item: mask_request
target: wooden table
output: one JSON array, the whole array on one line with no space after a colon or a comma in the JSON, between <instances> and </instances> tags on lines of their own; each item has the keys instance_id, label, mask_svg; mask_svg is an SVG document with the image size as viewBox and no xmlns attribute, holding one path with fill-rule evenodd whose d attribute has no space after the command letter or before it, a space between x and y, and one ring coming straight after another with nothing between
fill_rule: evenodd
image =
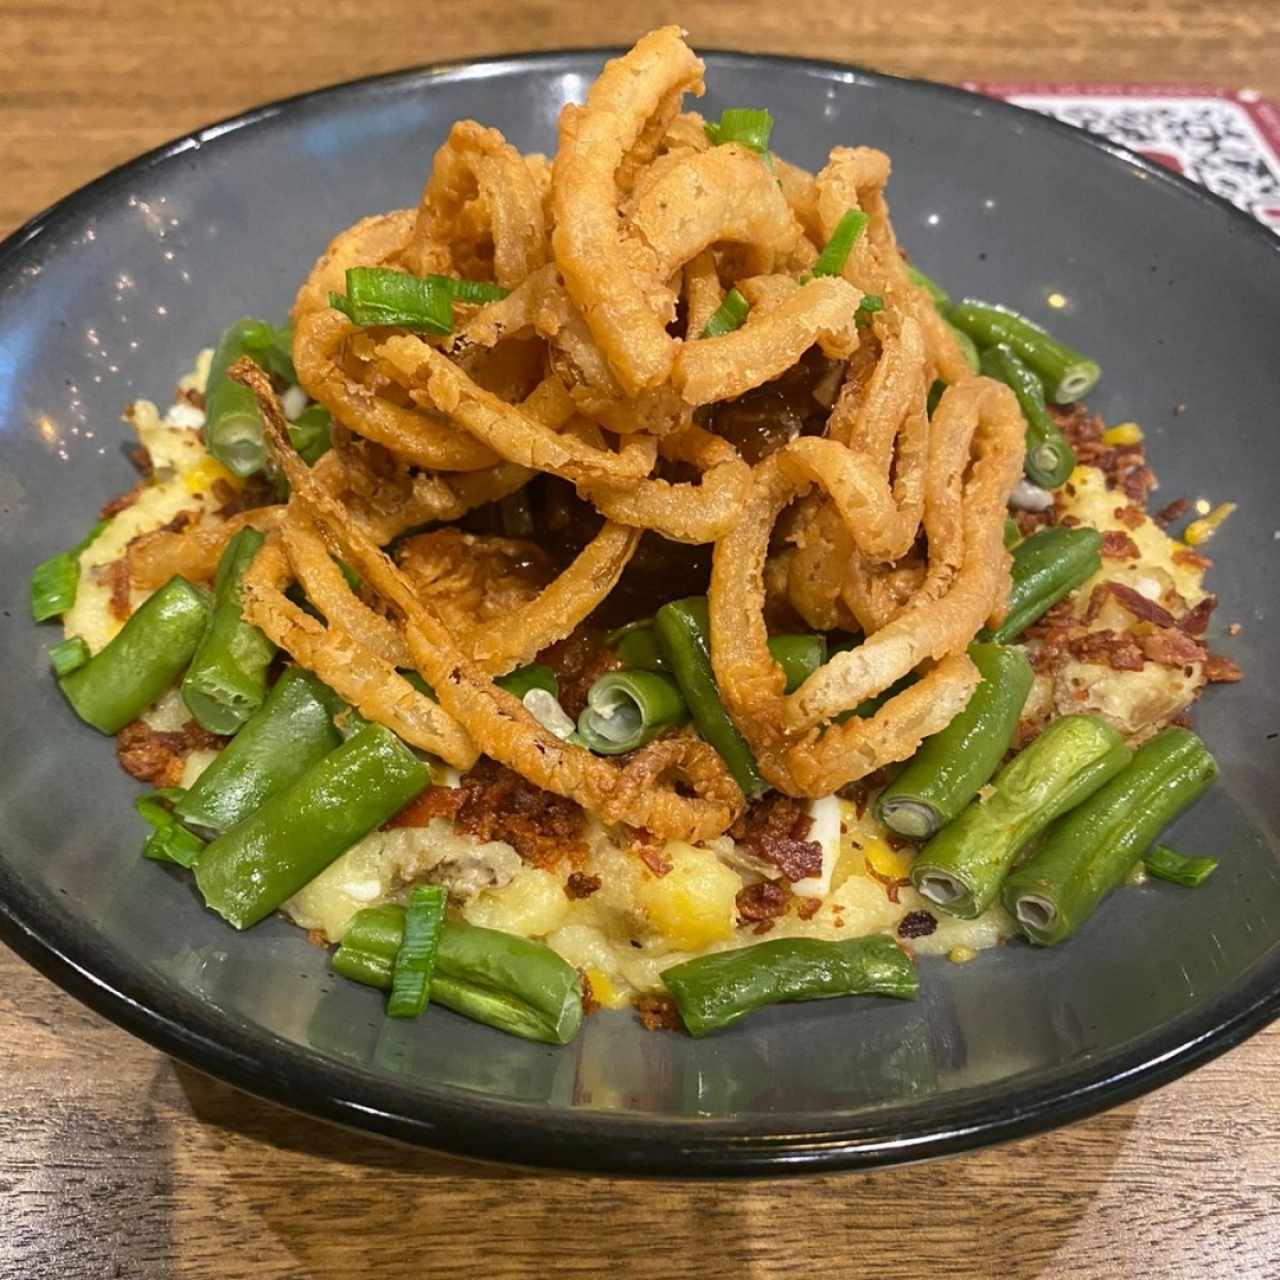
<instances>
[{"instance_id":1,"label":"wooden table","mask_svg":"<svg viewBox=\"0 0 1280 1280\"><path fill-rule=\"evenodd\" d=\"M637 1183L481 1169L321 1126L255 1101L174 1063L94 1016L0 948L0 1276L7 1280L240 1280L451 1275L699 1276L874 1275L882 1280L934 1277L1276 1277L1280 1267L1280 1024L1186 1080L1093 1120L999 1150L908 1170L745 1185ZM681 20L702 45L815 53L936 79L1208 80L1280 96L1280 5L1274 0L1235 0L1228 6L1182 0L920 1L879 6L848 0L521 3L517 0L450 6L392 0L330 0L327 4L136 0L0 0L0 234L96 174L182 131L269 98L413 62L524 48L623 42L658 22Z\"/></svg>"}]
</instances>

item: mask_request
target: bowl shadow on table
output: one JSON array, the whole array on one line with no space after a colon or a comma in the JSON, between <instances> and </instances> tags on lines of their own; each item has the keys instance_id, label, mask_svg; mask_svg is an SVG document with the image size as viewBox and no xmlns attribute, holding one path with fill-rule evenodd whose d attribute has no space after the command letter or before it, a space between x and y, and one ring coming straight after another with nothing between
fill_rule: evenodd
<instances>
[{"instance_id":1,"label":"bowl shadow on table","mask_svg":"<svg viewBox=\"0 0 1280 1280\"><path fill-rule=\"evenodd\" d=\"M680 1276L790 1274L807 1262L841 1275L854 1258L874 1258L880 1280L925 1275L991 1275L994 1258L1006 1280L1031 1280L1049 1273L1054 1257L1087 1218L1130 1134L1138 1104L1005 1147L896 1169L784 1179L723 1182L628 1179L543 1172L481 1164L398 1144L287 1112L177 1063L155 1080L156 1091L201 1122L174 1127L175 1186L179 1204L198 1187L241 1221L242 1240L260 1239L264 1230L309 1277L419 1277L429 1247L433 1274L523 1275L536 1260L556 1259L556 1270L586 1275ZM184 1224L173 1222L174 1244L182 1255Z\"/></svg>"}]
</instances>

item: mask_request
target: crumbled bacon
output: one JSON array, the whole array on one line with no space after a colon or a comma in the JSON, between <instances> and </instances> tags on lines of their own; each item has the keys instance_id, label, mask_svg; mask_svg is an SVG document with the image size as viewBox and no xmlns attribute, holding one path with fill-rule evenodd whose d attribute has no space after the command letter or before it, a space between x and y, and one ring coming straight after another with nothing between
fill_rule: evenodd
<instances>
[{"instance_id":1,"label":"crumbled bacon","mask_svg":"<svg viewBox=\"0 0 1280 1280\"><path fill-rule=\"evenodd\" d=\"M1130 529L1135 530L1141 526L1147 517L1137 506L1127 504L1116 508L1113 512L1113 517Z\"/></svg>"},{"instance_id":2,"label":"crumbled bacon","mask_svg":"<svg viewBox=\"0 0 1280 1280\"><path fill-rule=\"evenodd\" d=\"M1051 526L1057 522L1058 517L1055 507L1049 507L1041 511L1020 510L1015 512L1013 517L1021 536L1025 538L1043 528Z\"/></svg>"},{"instance_id":3,"label":"crumbled bacon","mask_svg":"<svg viewBox=\"0 0 1280 1280\"><path fill-rule=\"evenodd\" d=\"M121 766L133 777L157 787L172 787L180 784L186 758L192 751L214 749L225 745L226 739L209 733L193 721L188 721L179 731L161 731L153 729L140 720L125 726L116 737L116 753Z\"/></svg>"},{"instance_id":4,"label":"crumbled bacon","mask_svg":"<svg viewBox=\"0 0 1280 1280\"><path fill-rule=\"evenodd\" d=\"M1103 533L1101 547L1101 555L1105 558L1129 560L1137 560L1140 556L1140 551L1137 545L1129 534L1121 530L1108 530Z\"/></svg>"},{"instance_id":5,"label":"crumbled bacon","mask_svg":"<svg viewBox=\"0 0 1280 1280\"><path fill-rule=\"evenodd\" d=\"M662 879L672 871L672 863L664 857L659 849L650 845L639 845L634 848L634 852L654 876Z\"/></svg>"},{"instance_id":6,"label":"crumbled bacon","mask_svg":"<svg viewBox=\"0 0 1280 1280\"><path fill-rule=\"evenodd\" d=\"M601 878L597 875L576 871L568 875L565 886L566 896L573 900L585 899L597 892L601 887Z\"/></svg>"},{"instance_id":7,"label":"crumbled bacon","mask_svg":"<svg viewBox=\"0 0 1280 1280\"><path fill-rule=\"evenodd\" d=\"M144 479L128 491L115 497L102 506L99 512L99 518L103 520L110 519L137 502L143 492L147 488L148 482Z\"/></svg>"},{"instance_id":8,"label":"crumbled bacon","mask_svg":"<svg viewBox=\"0 0 1280 1280\"><path fill-rule=\"evenodd\" d=\"M637 996L633 1003L641 1023L646 1030L682 1030L683 1023L674 1000L669 996L654 994Z\"/></svg>"},{"instance_id":9,"label":"crumbled bacon","mask_svg":"<svg viewBox=\"0 0 1280 1280\"><path fill-rule=\"evenodd\" d=\"M1216 595L1206 595L1190 610L1181 618L1178 624L1181 630L1188 635L1197 637L1203 635L1207 628L1212 614L1218 603Z\"/></svg>"},{"instance_id":10,"label":"crumbled bacon","mask_svg":"<svg viewBox=\"0 0 1280 1280\"><path fill-rule=\"evenodd\" d=\"M94 573L99 582L106 584L109 589L108 609L112 616L119 621L125 621L131 616L131 584L130 571L127 557L121 557L116 560L96 568Z\"/></svg>"},{"instance_id":11,"label":"crumbled bacon","mask_svg":"<svg viewBox=\"0 0 1280 1280\"><path fill-rule=\"evenodd\" d=\"M784 886L774 881L763 881L744 887L736 896L736 906L740 924L749 922L771 920L786 914L792 897L791 892Z\"/></svg>"},{"instance_id":12,"label":"crumbled bacon","mask_svg":"<svg viewBox=\"0 0 1280 1280\"><path fill-rule=\"evenodd\" d=\"M582 994L582 1008L584 1016L591 1016L602 1006L596 996L588 974L584 969L578 968L578 972Z\"/></svg>"},{"instance_id":13,"label":"crumbled bacon","mask_svg":"<svg viewBox=\"0 0 1280 1280\"><path fill-rule=\"evenodd\" d=\"M878 769L863 778L848 784L840 790L840 796L852 802L856 817L861 818L865 812L871 797L887 783L888 777L886 770Z\"/></svg>"},{"instance_id":14,"label":"crumbled bacon","mask_svg":"<svg viewBox=\"0 0 1280 1280\"><path fill-rule=\"evenodd\" d=\"M1176 625L1176 620L1170 612L1158 603L1149 599L1133 588L1125 584L1109 580L1094 586L1085 614L1085 623L1091 622L1099 616L1108 596L1113 598L1136 619L1161 627L1171 627Z\"/></svg>"},{"instance_id":15,"label":"crumbled bacon","mask_svg":"<svg viewBox=\"0 0 1280 1280\"><path fill-rule=\"evenodd\" d=\"M1242 679L1243 673L1240 667L1233 661L1219 654L1209 654L1206 659L1204 667L1204 675L1209 683L1235 683Z\"/></svg>"},{"instance_id":16,"label":"crumbled bacon","mask_svg":"<svg viewBox=\"0 0 1280 1280\"><path fill-rule=\"evenodd\" d=\"M1178 628L1159 628L1140 638L1140 645L1144 655L1152 661L1164 666L1179 667L1203 660L1206 655L1204 649L1194 638Z\"/></svg>"},{"instance_id":17,"label":"crumbled bacon","mask_svg":"<svg viewBox=\"0 0 1280 1280\"><path fill-rule=\"evenodd\" d=\"M463 789L432 785L428 787L413 800L384 824L384 829L411 827L426 827L433 818L454 819L461 805L466 798Z\"/></svg>"},{"instance_id":18,"label":"crumbled bacon","mask_svg":"<svg viewBox=\"0 0 1280 1280\"><path fill-rule=\"evenodd\" d=\"M1070 651L1081 662L1106 665L1115 670L1141 671L1145 663L1144 655L1134 636L1109 629L1089 631L1070 641Z\"/></svg>"},{"instance_id":19,"label":"crumbled bacon","mask_svg":"<svg viewBox=\"0 0 1280 1280\"><path fill-rule=\"evenodd\" d=\"M1190 499L1184 496L1175 499L1160 509L1154 516L1155 522L1162 528L1166 528L1184 515L1190 509Z\"/></svg>"},{"instance_id":20,"label":"crumbled bacon","mask_svg":"<svg viewBox=\"0 0 1280 1280\"><path fill-rule=\"evenodd\" d=\"M920 910L907 913L898 924L897 933L899 938L906 939L929 936L936 930L937 921L933 914L925 910Z\"/></svg>"},{"instance_id":21,"label":"crumbled bacon","mask_svg":"<svg viewBox=\"0 0 1280 1280\"><path fill-rule=\"evenodd\" d=\"M1212 561L1189 547L1182 547L1172 553L1172 559L1175 564L1192 569L1207 570L1212 567Z\"/></svg>"},{"instance_id":22,"label":"crumbled bacon","mask_svg":"<svg viewBox=\"0 0 1280 1280\"><path fill-rule=\"evenodd\" d=\"M126 451L126 455L131 466L142 476L148 479L152 477L154 470L154 465L149 451L141 444L130 446Z\"/></svg>"},{"instance_id":23,"label":"crumbled bacon","mask_svg":"<svg viewBox=\"0 0 1280 1280\"><path fill-rule=\"evenodd\" d=\"M745 852L777 867L785 878L793 882L821 873L822 851L820 844L807 839L812 823L809 813L802 802L775 791L754 804L730 827L730 834Z\"/></svg>"},{"instance_id":24,"label":"crumbled bacon","mask_svg":"<svg viewBox=\"0 0 1280 1280\"><path fill-rule=\"evenodd\" d=\"M816 915L822 904L822 900L816 897L803 897L796 908L796 913L799 918L807 921Z\"/></svg>"},{"instance_id":25,"label":"crumbled bacon","mask_svg":"<svg viewBox=\"0 0 1280 1280\"><path fill-rule=\"evenodd\" d=\"M203 411L205 407L205 397L204 393L194 388L179 388L176 394L177 400L184 401L197 409Z\"/></svg>"}]
</instances>

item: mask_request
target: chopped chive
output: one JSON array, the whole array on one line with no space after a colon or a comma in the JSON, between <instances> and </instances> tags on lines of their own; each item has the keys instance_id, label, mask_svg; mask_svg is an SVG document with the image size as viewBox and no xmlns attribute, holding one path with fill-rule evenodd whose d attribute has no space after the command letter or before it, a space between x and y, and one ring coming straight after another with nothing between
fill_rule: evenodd
<instances>
[{"instance_id":1,"label":"chopped chive","mask_svg":"<svg viewBox=\"0 0 1280 1280\"><path fill-rule=\"evenodd\" d=\"M88 645L81 636L72 636L51 647L48 652L51 664L57 677L65 676L85 665L89 660L91 655Z\"/></svg>"},{"instance_id":2,"label":"chopped chive","mask_svg":"<svg viewBox=\"0 0 1280 1280\"><path fill-rule=\"evenodd\" d=\"M453 290L436 282L385 268L357 267L346 271L346 296L330 293L330 305L344 312L355 324L363 326L384 325L421 330L443 335L453 331Z\"/></svg>"},{"instance_id":3,"label":"chopped chive","mask_svg":"<svg viewBox=\"0 0 1280 1280\"><path fill-rule=\"evenodd\" d=\"M437 275L429 275L427 280L449 290L454 300L465 303L484 304L500 301L509 295L509 290L493 283L481 281L459 279Z\"/></svg>"},{"instance_id":4,"label":"chopped chive","mask_svg":"<svg viewBox=\"0 0 1280 1280\"><path fill-rule=\"evenodd\" d=\"M75 601L80 573L79 556L105 529L111 520L100 520L84 539L69 550L60 553L39 564L32 572L30 587L30 601L33 620L39 622L61 615L70 609Z\"/></svg>"},{"instance_id":5,"label":"chopped chive","mask_svg":"<svg viewBox=\"0 0 1280 1280\"><path fill-rule=\"evenodd\" d=\"M701 334L700 338L712 338L722 336L739 328L744 323L750 308L746 298L735 288L727 293L719 306L708 321Z\"/></svg>"},{"instance_id":6,"label":"chopped chive","mask_svg":"<svg viewBox=\"0 0 1280 1280\"><path fill-rule=\"evenodd\" d=\"M857 310L855 318L858 323L868 322L870 316L884 309L884 300L880 295L866 294L862 299Z\"/></svg>"},{"instance_id":7,"label":"chopped chive","mask_svg":"<svg viewBox=\"0 0 1280 1280\"><path fill-rule=\"evenodd\" d=\"M1217 859L1184 855L1165 845L1158 844L1151 849L1143 859L1148 873L1160 879L1188 887L1198 887L1211 875L1218 865Z\"/></svg>"},{"instance_id":8,"label":"chopped chive","mask_svg":"<svg viewBox=\"0 0 1280 1280\"><path fill-rule=\"evenodd\" d=\"M144 856L153 860L171 862L190 869L205 846L204 842L180 824L171 811L171 805L185 794L183 788L162 788L135 799L135 809L153 829L143 847Z\"/></svg>"},{"instance_id":9,"label":"chopped chive","mask_svg":"<svg viewBox=\"0 0 1280 1280\"><path fill-rule=\"evenodd\" d=\"M829 240L811 269L812 276L840 276L843 272L850 251L869 221L869 216L861 210L850 209L842 216Z\"/></svg>"},{"instance_id":10,"label":"chopped chive","mask_svg":"<svg viewBox=\"0 0 1280 1280\"><path fill-rule=\"evenodd\" d=\"M727 108L722 111L720 122L707 122L704 127L707 136L713 145L737 143L763 154L768 152L771 132L774 122L771 113L767 109L745 108Z\"/></svg>"},{"instance_id":11,"label":"chopped chive","mask_svg":"<svg viewBox=\"0 0 1280 1280\"><path fill-rule=\"evenodd\" d=\"M403 935L392 969L392 983L387 1005L387 1015L396 1018L417 1018L424 1011L429 999L431 983L444 915L446 896L445 891L439 884L415 887L411 892L405 914Z\"/></svg>"}]
</instances>

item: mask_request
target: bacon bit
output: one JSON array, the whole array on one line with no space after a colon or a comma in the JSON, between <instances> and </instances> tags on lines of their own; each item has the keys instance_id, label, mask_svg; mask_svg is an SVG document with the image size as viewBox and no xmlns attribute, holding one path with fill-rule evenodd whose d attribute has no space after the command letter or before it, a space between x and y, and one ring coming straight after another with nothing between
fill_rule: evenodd
<instances>
[{"instance_id":1,"label":"bacon bit","mask_svg":"<svg viewBox=\"0 0 1280 1280\"><path fill-rule=\"evenodd\" d=\"M773 881L763 881L744 887L736 896L736 905L740 924L756 921L772 920L786 914L792 899L792 894L785 886Z\"/></svg>"},{"instance_id":2,"label":"bacon bit","mask_svg":"<svg viewBox=\"0 0 1280 1280\"><path fill-rule=\"evenodd\" d=\"M676 1003L671 997L658 994L638 995L632 1003L644 1028L649 1031L666 1030L678 1031L684 1028Z\"/></svg>"},{"instance_id":3,"label":"bacon bit","mask_svg":"<svg viewBox=\"0 0 1280 1280\"><path fill-rule=\"evenodd\" d=\"M179 388L176 394L176 400L185 402L202 411L205 409L205 397L204 393L194 388Z\"/></svg>"},{"instance_id":4,"label":"bacon bit","mask_svg":"<svg viewBox=\"0 0 1280 1280\"><path fill-rule=\"evenodd\" d=\"M178 731L157 731L139 720L126 725L116 737L116 753L121 766L134 778L157 787L177 786L181 781L185 759L192 751L221 748L228 739L211 734L191 720Z\"/></svg>"},{"instance_id":5,"label":"bacon bit","mask_svg":"<svg viewBox=\"0 0 1280 1280\"><path fill-rule=\"evenodd\" d=\"M323 949L327 949L329 944L325 934L320 928L314 928L307 931L306 936L308 943L314 947Z\"/></svg>"},{"instance_id":6,"label":"bacon bit","mask_svg":"<svg viewBox=\"0 0 1280 1280\"><path fill-rule=\"evenodd\" d=\"M1206 656L1203 647L1191 636L1176 628L1159 628L1150 634L1142 637L1139 642L1143 653L1148 659L1161 665L1181 667L1187 664L1202 661Z\"/></svg>"},{"instance_id":7,"label":"bacon bit","mask_svg":"<svg viewBox=\"0 0 1280 1280\"><path fill-rule=\"evenodd\" d=\"M107 584L110 592L108 608L112 616L123 623L131 616L131 584L130 571L127 557L122 557L96 569L95 574L99 581Z\"/></svg>"},{"instance_id":8,"label":"bacon bit","mask_svg":"<svg viewBox=\"0 0 1280 1280\"><path fill-rule=\"evenodd\" d=\"M853 804L856 817L860 819L865 812L871 797L887 783L888 777L886 770L878 769L863 778L847 785L840 790L841 797L848 800Z\"/></svg>"},{"instance_id":9,"label":"bacon bit","mask_svg":"<svg viewBox=\"0 0 1280 1280\"><path fill-rule=\"evenodd\" d=\"M886 894L890 902L898 904L900 900L899 894L901 889L910 886L911 882L909 878L901 878L882 875L875 867L870 860L866 860L865 865L867 873L885 887Z\"/></svg>"},{"instance_id":10,"label":"bacon bit","mask_svg":"<svg viewBox=\"0 0 1280 1280\"><path fill-rule=\"evenodd\" d=\"M1105 558L1128 560L1137 560L1140 556L1140 550L1130 535L1120 530L1108 530L1103 533L1101 547L1101 555Z\"/></svg>"},{"instance_id":11,"label":"bacon bit","mask_svg":"<svg viewBox=\"0 0 1280 1280\"><path fill-rule=\"evenodd\" d=\"M579 974L582 996L582 1008L584 1016L590 1016L596 1012L602 1007L594 992L588 973L583 968L577 968L578 976Z\"/></svg>"},{"instance_id":12,"label":"bacon bit","mask_svg":"<svg viewBox=\"0 0 1280 1280\"><path fill-rule=\"evenodd\" d=\"M1232 683L1239 682L1243 677L1243 673L1240 667L1233 661L1219 654L1209 654L1205 660L1204 673L1207 681L1211 683Z\"/></svg>"},{"instance_id":13,"label":"bacon bit","mask_svg":"<svg viewBox=\"0 0 1280 1280\"><path fill-rule=\"evenodd\" d=\"M1119 633L1109 629L1088 632L1072 640L1070 647L1072 654L1081 662L1107 665L1116 670L1142 671L1146 660L1135 638L1128 633Z\"/></svg>"},{"instance_id":14,"label":"bacon bit","mask_svg":"<svg viewBox=\"0 0 1280 1280\"><path fill-rule=\"evenodd\" d=\"M214 479L211 486L213 497L220 504L217 510L217 514L223 517L228 517L239 513L243 508L243 497L224 477L219 476Z\"/></svg>"},{"instance_id":15,"label":"bacon bit","mask_svg":"<svg viewBox=\"0 0 1280 1280\"><path fill-rule=\"evenodd\" d=\"M1079 527L1083 522L1077 517L1070 514L1065 514L1059 518L1058 523L1063 527L1070 528Z\"/></svg>"},{"instance_id":16,"label":"bacon bit","mask_svg":"<svg viewBox=\"0 0 1280 1280\"><path fill-rule=\"evenodd\" d=\"M566 896L573 900L579 900L588 898L600 889L602 882L599 876L576 871L568 876L565 886Z\"/></svg>"},{"instance_id":17,"label":"bacon bit","mask_svg":"<svg viewBox=\"0 0 1280 1280\"><path fill-rule=\"evenodd\" d=\"M759 922L753 927L752 933L756 935L762 935L766 934L774 929L776 925L776 920L768 919Z\"/></svg>"},{"instance_id":18,"label":"bacon bit","mask_svg":"<svg viewBox=\"0 0 1280 1280\"><path fill-rule=\"evenodd\" d=\"M1109 595L1136 619L1161 627L1172 627L1177 625L1176 620L1171 613L1155 601L1150 600L1135 589L1122 583L1108 580L1094 587L1086 611L1084 620L1087 624L1098 617Z\"/></svg>"},{"instance_id":19,"label":"bacon bit","mask_svg":"<svg viewBox=\"0 0 1280 1280\"><path fill-rule=\"evenodd\" d=\"M1022 537L1026 538L1040 529L1054 525L1058 519L1056 507L1049 507L1041 511L1016 511L1013 517Z\"/></svg>"},{"instance_id":20,"label":"bacon bit","mask_svg":"<svg viewBox=\"0 0 1280 1280\"><path fill-rule=\"evenodd\" d=\"M407 805L384 824L383 830L426 827L433 818L453 820L466 797L462 789L439 786L429 786Z\"/></svg>"},{"instance_id":21,"label":"bacon bit","mask_svg":"<svg viewBox=\"0 0 1280 1280\"><path fill-rule=\"evenodd\" d=\"M1126 504L1113 510L1113 517L1130 529L1135 530L1141 526L1146 518L1145 514L1135 506Z\"/></svg>"},{"instance_id":22,"label":"bacon bit","mask_svg":"<svg viewBox=\"0 0 1280 1280\"><path fill-rule=\"evenodd\" d=\"M1189 707L1171 718L1169 723L1175 726L1189 729L1193 728L1193 720Z\"/></svg>"},{"instance_id":23,"label":"bacon bit","mask_svg":"<svg viewBox=\"0 0 1280 1280\"><path fill-rule=\"evenodd\" d=\"M639 858L656 878L664 878L672 869L672 863L662 856L657 848L650 846L639 846L634 850Z\"/></svg>"},{"instance_id":24,"label":"bacon bit","mask_svg":"<svg viewBox=\"0 0 1280 1280\"><path fill-rule=\"evenodd\" d=\"M183 510L178 512L171 520L159 527L163 532L181 533L198 521L199 513L192 511Z\"/></svg>"},{"instance_id":25,"label":"bacon bit","mask_svg":"<svg viewBox=\"0 0 1280 1280\"><path fill-rule=\"evenodd\" d=\"M1148 495L1158 484L1152 469L1144 465L1139 465L1123 473L1119 480L1119 487L1133 503L1145 506Z\"/></svg>"},{"instance_id":26,"label":"bacon bit","mask_svg":"<svg viewBox=\"0 0 1280 1280\"><path fill-rule=\"evenodd\" d=\"M1159 510L1154 517L1155 522L1162 528L1166 528L1184 515L1190 508L1190 499L1184 496L1175 499Z\"/></svg>"},{"instance_id":27,"label":"bacon bit","mask_svg":"<svg viewBox=\"0 0 1280 1280\"><path fill-rule=\"evenodd\" d=\"M99 519L105 520L113 517L136 503L147 486L147 480L142 480L128 491L108 501L99 511Z\"/></svg>"},{"instance_id":28,"label":"bacon bit","mask_svg":"<svg viewBox=\"0 0 1280 1280\"><path fill-rule=\"evenodd\" d=\"M820 844L807 839L812 823L808 810L799 801L775 791L752 805L732 826L729 833L748 853L778 868L785 878L793 882L822 873L822 851Z\"/></svg>"},{"instance_id":29,"label":"bacon bit","mask_svg":"<svg viewBox=\"0 0 1280 1280\"><path fill-rule=\"evenodd\" d=\"M797 916L801 919L807 921L813 918L823 905L821 899L814 897L806 897L801 899L796 909Z\"/></svg>"},{"instance_id":30,"label":"bacon bit","mask_svg":"<svg viewBox=\"0 0 1280 1280\"><path fill-rule=\"evenodd\" d=\"M1212 561L1206 557L1188 547L1183 547L1173 552L1171 558L1174 563L1192 569L1207 570L1212 567Z\"/></svg>"},{"instance_id":31,"label":"bacon bit","mask_svg":"<svg viewBox=\"0 0 1280 1280\"><path fill-rule=\"evenodd\" d=\"M126 456L131 465L140 475L149 480L154 474L154 465L148 450L142 444L137 444L126 449Z\"/></svg>"},{"instance_id":32,"label":"bacon bit","mask_svg":"<svg viewBox=\"0 0 1280 1280\"><path fill-rule=\"evenodd\" d=\"M1206 630L1212 614L1218 603L1217 597L1213 595L1206 595L1179 621L1178 625L1182 631L1191 636L1202 636Z\"/></svg>"},{"instance_id":33,"label":"bacon bit","mask_svg":"<svg viewBox=\"0 0 1280 1280\"><path fill-rule=\"evenodd\" d=\"M937 929L937 921L933 914L926 910L919 910L907 913L898 924L897 933L899 938L906 939L929 936Z\"/></svg>"}]
</instances>

